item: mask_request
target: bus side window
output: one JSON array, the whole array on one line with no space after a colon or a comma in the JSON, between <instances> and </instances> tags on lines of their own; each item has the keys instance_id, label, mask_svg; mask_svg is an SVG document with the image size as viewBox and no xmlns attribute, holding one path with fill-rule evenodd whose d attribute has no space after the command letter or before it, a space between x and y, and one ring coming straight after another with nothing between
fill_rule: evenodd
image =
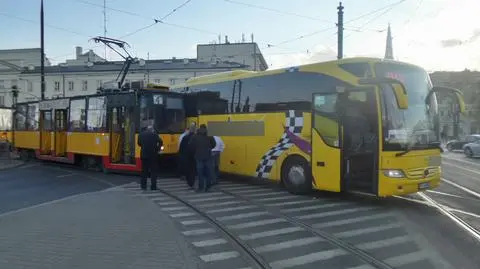
<instances>
[{"instance_id":1,"label":"bus side window","mask_svg":"<svg viewBox=\"0 0 480 269\"><path fill-rule=\"evenodd\" d=\"M322 95L315 96L314 103L314 116L313 127L319 134L322 138L324 142L328 145L332 147L338 147L339 136L338 123L338 118L336 110L338 95L336 94Z\"/></svg>"}]
</instances>

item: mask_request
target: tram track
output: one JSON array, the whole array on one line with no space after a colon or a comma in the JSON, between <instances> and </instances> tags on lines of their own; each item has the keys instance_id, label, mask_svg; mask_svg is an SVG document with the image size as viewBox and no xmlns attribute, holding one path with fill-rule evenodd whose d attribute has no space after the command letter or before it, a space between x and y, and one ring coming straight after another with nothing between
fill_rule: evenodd
<instances>
[{"instance_id":1,"label":"tram track","mask_svg":"<svg viewBox=\"0 0 480 269\"><path fill-rule=\"evenodd\" d=\"M170 192L166 191L162 189L159 189L160 192L183 204L194 211L201 216L218 229L222 233L224 237L229 239L230 242L234 243L237 247L237 249L243 252L244 256L249 258L251 264L257 268L262 269L271 269L272 267L256 252L247 244L246 244L239 238L232 233L223 225L218 221L207 213L200 209L196 207L191 203L184 199Z\"/></svg>"},{"instance_id":2,"label":"tram track","mask_svg":"<svg viewBox=\"0 0 480 269\"><path fill-rule=\"evenodd\" d=\"M433 199L428 195L424 193L418 193L419 196L428 203L430 204L441 212L441 213L449 218L453 221L460 227L467 232L471 236L479 242L480 242L480 231L478 230L460 217L455 213L455 209L450 208L443 205L439 203Z\"/></svg>"},{"instance_id":3,"label":"tram track","mask_svg":"<svg viewBox=\"0 0 480 269\"><path fill-rule=\"evenodd\" d=\"M343 249L365 262L367 264L379 269L392 269L393 267L378 259L374 257L360 249L328 233L314 228L307 224L279 211L265 206L253 200L234 193L229 191L223 190L219 190L222 192L237 198L242 199L247 202L269 211L271 213L277 217L280 217L285 219L292 224L301 227L314 235L326 240L336 247Z\"/></svg>"},{"instance_id":4,"label":"tram track","mask_svg":"<svg viewBox=\"0 0 480 269\"><path fill-rule=\"evenodd\" d=\"M226 182L217 186L208 193L194 193L185 187L184 182L177 179L163 180L157 184L161 190L158 194L148 193L149 198L163 196L160 203L161 210L168 213L175 219L186 220L179 223L200 223L202 218L220 232L222 237L228 240L243 256L248 257L250 268L287 268L295 266L307 265L331 268L405 268L418 268L413 265L426 264L428 258L423 255L420 247L415 246L414 240L404 233L390 212L381 207L356 206L354 202L333 198L317 199L310 196L296 196L264 186ZM191 235L204 232L210 228L195 229L189 225L186 234ZM405 248L405 253L399 253L397 247ZM209 236L205 241L211 242L215 236ZM204 245L208 243L194 242L193 245ZM137 185L131 189L139 189Z\"/></svg>"}]
</instances>

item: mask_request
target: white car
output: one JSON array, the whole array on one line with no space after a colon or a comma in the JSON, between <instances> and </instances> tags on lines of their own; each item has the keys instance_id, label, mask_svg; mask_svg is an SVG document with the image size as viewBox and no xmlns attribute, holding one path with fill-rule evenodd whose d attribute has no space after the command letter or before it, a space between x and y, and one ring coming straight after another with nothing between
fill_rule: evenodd
<instances>
[{"instance_id":1,"label":"white car","mask_svg":"<svg viewBox=\"0 0 480 269\"><path fill-rule=\"evenodd\" d=\"M480 157L480 140L476 140L478 141L468 143L462 146L464 152L466 156L471 158L474 157Z\"/></svg>"}]
</instances>

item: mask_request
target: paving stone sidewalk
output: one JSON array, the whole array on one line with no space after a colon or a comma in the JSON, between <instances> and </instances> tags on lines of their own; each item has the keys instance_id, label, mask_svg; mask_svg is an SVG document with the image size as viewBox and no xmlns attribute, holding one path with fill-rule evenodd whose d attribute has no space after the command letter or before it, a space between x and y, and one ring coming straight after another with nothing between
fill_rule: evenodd
<instances>
[{"instance_id":1,"label":"paving stone sidewalk","mask_svg":"<svg viewBox=\"0 0 480 269\"><path fill-rule=\"evenodd\" d=\"M174 223L155 204L143 197L134 197L125 192L118 189L82 195L18 212L0 215L0 268L16 269L23 268L50 269L81 268L116 269L129 268L182 269L199 268L198 263L193 251L184 240Z\"/></svg>"}]
</instances>

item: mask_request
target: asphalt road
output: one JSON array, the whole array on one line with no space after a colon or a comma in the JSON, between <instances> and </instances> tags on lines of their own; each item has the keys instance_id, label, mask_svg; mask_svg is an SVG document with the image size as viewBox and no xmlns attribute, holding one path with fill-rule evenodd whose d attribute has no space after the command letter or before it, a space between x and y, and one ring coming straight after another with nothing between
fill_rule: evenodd
<instances>
[{"instance_id":1,"label":"asphalt road","mask_svg":"<svg viewBox=\"0 0 480 269\"><path fill-rule=\"evenodd\" d=\"M0 214L4 214L8 212L67 197L78 194L97 191L132 182L136 178L127 176L115 175L106 175L102 173L77 169L73 169L68 166L49 163L36 162L32 162L16 168L0 170Z\"/></svg>"},{"instance_id":2,"label":"asphalt road","mask_svg":"<svg viewBox=\"0 0 480 269\"><path fill-rule=\"evenodd\" d=\"M380 199L355 195L347 196L320 192L308 197L291 195L270 185L257 186L242 182L239 186L227 181L223 188L238 195L246 196L268 206L278 206L293 217L299 217L317 227L331 233L343 234L350 244L370 246L370 253L380 259L396 262L395 268L478 268L480 243L467 232L437 209L425 204L419 195L411 196L412 201L399 198ZM68 166L48 163L33 162L18 168L0 171L0 215L23 208L83 193L94 192L135 181L136 177L85 171ZM443 175L445 182L438 188L425 194L471 225L480 229L480 198L471 193L480 193L480 160L468 159L457 153L446 153L443 162ZM268 254L273 259L277 260L281 257L295 261L305 258L312 249L303 247L294 250L284 249L280 252ZM273 235L268 242L263 239L250 241L256 246L270 246L276 241L302 240L305 235L292 232L281 237ZM290 229L277 224L245 230L246 235L274 234ZM183 182L172 179L159 185L166 189L183 191ZM233 218L229 225L233 226L252 221L263 221L259 219L237 219ZM221 217L229 217L231 213L239 214L226 210ZM223 209L230 207L217 204L214 208ZM205 248L203 255L208 255L211 250ZM400 239L408 241L389 245ZM192 240L204 240L196 235ZM221 247L211 251L222 252ZM383 248L371 247L386 244ZM177 215L176 220L185 221ZM243 213L251 213L248 208ZM351 266L358 265L352 262Z\"/></svg>"}]
</instances>

